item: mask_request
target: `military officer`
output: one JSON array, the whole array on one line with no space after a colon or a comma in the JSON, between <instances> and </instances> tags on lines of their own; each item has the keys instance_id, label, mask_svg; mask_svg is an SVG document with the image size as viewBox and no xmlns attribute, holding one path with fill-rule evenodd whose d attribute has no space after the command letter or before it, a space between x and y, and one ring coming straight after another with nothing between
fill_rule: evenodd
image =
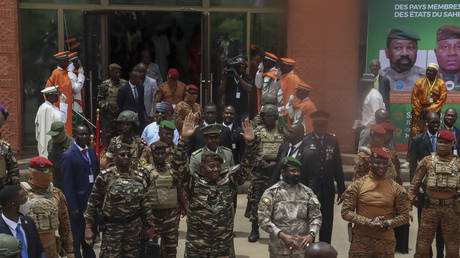
<instances>
[{"instance_id":1,"label":"military officer","mask_svg":"<svg viewBox=\"0 0 460 258\"><path fill-rule=\"evenodd\" d=\"M146 187L137 176L137 172L131 169L131 146L123 143L117 143L114 148L115 153L114 157L116 165L102 171L97 177L92 192L88 201L88 206L84 215L86 223L85 234L85 240L91 245L95 235L92 230L93 226L96 222L97 210L101 210L106 229L103 231L100 257L140 257L140 253L141 233L143 228L149 228L147 234L149 238L153 238L153 223L151 213L150 206L146 197Z\"/></svg>"},{"instance_id":2,"label":"military officer","mask_svg":"<svg viewBox=\"0 0 460 258\"><path fill-rule=\"evenodd\" d=\"M396 243L393 229L408 223L409 219L409 200L404 188L394 181L386 176L389 165L389 153L382 148L372 148L370 158L370 169L368 174L354 181L343 194L343 204L341 212L342 218L347 221L354 223L352 242L349 251L349 258L372 257L394 257Z\"/></svg>"},{"instance_id":3,"label":"military officer","mask_svg":"<svg viewBox=\"0 0 460 258\"><path fill-rule=\"evenodd\" d=\"M17 161L9 143L1 139L0 140L0 188L6 185L11 184L19 184L19 170L18 166ZM4 106L0 105L0 128L3 126L7 119L9 114L7 110Z\"/></svg>"},{"instance_id":4,"label":"military officer","mask_svg":"<svg viewBox=\"0 0 460 258\"><path fill-rule=\"evenodd\" d=\"M132 156L131 163L131 168L136 170L138 165L144 165L147 161L143 157L147 157L151 156L150 149L142 139L137 135L137 131L136 127L139 126L139 122L137 114L134 111L126 110L120 113L116 121L118 122L121 133L119 136L112 138L106 152L107 161L108 167L112 164L115 151L115 146L122 143L130 145L131 155Z\"/></svg>"},{"instance_id":5,"label":"military officer","mask_svg":"<svg viewBox=\"0 0 460 258\"><path fill-rule=\"evenodd\" d=\"M321 226L321 217L320 204L316 196L311 189L299 182L302 163L293 157L285 157L282 161L281 173L283 178L264 192L258 206L258 211L259 223L263 230L270 234L269 248L270 258L282 258L286 257L305 258L305 250L308 244L312 243Z\"/></svg>"},{"instance_id":6,"label":"military officer","mask_svg":"<svg viewBox=\"0 0 460 258\"><path fill-rule=\"evenodd\" d=\"M455 258L459 257L460 213L460 198L458 194L460 187L460 174L457 169L460 165L458 158L452 155L452 150L455 137L451 132L444 130L439 132L436 150L437 151L422 159L417 168L409 190L409 198L412 203L423 203L423 208L420 219L417 238L415 258L429 257L429 251L436 231L439 225L441 225L443 237L445 239L446 253L446 258ZM425 196L422 200L419 194L419 189L423 183L426 184Z\"/></svg>"},{"instance_id":7,"label":"military officer","mask_svg":"<svg viewBox=\"0 0 460 258\"><path fill-rule=\"evenodd\" d=\"M98 86L98 94L97 96L99 108L101 109L101 128L103 128L101 137L103 141L103 144L109 144L110 138L117 136L117 126L115 122L119 113L119 108L117 104L117 99L118 89L127 83L127 81L120 78L121 66L114 63L109 65L109 70L110 78L102 82L102 84Z\"/></svg>"},{"instance_id":8,"label":"military officer","mask_svg":"<svg viewBox=\"0 0 460 258\"><path fill-rule=\"evenodd\" d=\"M255 161L256 167L254 171L252 171L250 185L248 191L248 200L250 219L252 225L252 229L248 239L249 242L256 242L259 238L259 231L257 210L259 201L264 191L269 187L272 171L275 167L277 162L277 156L279 148L284 141L284 134L279 129L277 125L278 113L277 106L270 104L266 104L261 109L260 113L262 120L262 125L258 126L255 130L256 137L260 144L258 148L258 155Z\"/></svg>"},{"instance_id":9,"label":"military officer","mask_svg":"<svg viewBox=\"0 0 460 258\"><path fill-rule=\"evenodd\" d=\"M65 127L65 123L58 121L52 123L50 131L47 133L52 137L49 141L47 146L48 150L48 158L53 164L51 170L53 177L53 186L60 188L62 188L62 175L60 169L60 160L62 155L65 151L71 147L74 142L74 139L66 134Z\"/></svg>"},{"instance_id":10,"label":"military officer","mask_svg":"<svg viewBox=\"0 0 460 258\"><path fill-rule=\"evenodd\" d=\"M28 196L30 204L30 210L28 214L23 214L33 218L35 222L43 246L47 257L52 258L59 258L60 248L64 249L67 257L74 258L73 241L66 199L62 191L58 188L54 187L51 183L53 176L51 170L53 163L44 157L35 157L30 160L30 169L29 167L30 179L28 182L20 182L21 186L26 192ZM55 236L57 231L60 237Z\"/></svg>"},{"instance_id":11,"label":"military officer","mask_svg":"<svg viewBox=\"0 0 460 258\"><path fill-rule=\"evenodd\" d=\"M21 252L22 248L22 244L21 244L20 240L9 234L1 233L0 236L0 257L11 258L15 258L20 257Z\"/></svg>"},{"instance_id":12,"label":"military officer","mask_svg":"<svg viewBox=\"0 0 460 258\"><path fill-rule=\"evenodd\" d=\"M173 171L185 186L189 202L187 213L187 239L185 247L185 256L191 258L230 257L233 240L234 211L233 202L233 197L237 192L237 186L243 184L254 166L254 161L257 151L257 145L250 120L245 120L242 126L247 149L239 168L224 168L222 157L213 151L205 151L201 156L201 163L198 171L187 170L187 160L188 140L197 128L194 115L189 114L185 119L178 145L174 152L174 158L172 162Z\"/></svg>"},{"instance_id":13,"label":"military officer","mask_svg":"<svg viewBox=\"0 0 460 258\"><path fill-rule=\"evenodd\" d=\"M345 190L344 178L341 159L339 144L336 136L328 133L328 120L330 116L327 112L321 111L316 111L309 116L313 122L313 132L305 137L304 142L305 149L303 163L308 176L308 185L314 192L320 201L322 217L322 225L319 234L319 240L323 242L331 243L331 239L333 224L335 191L334 180L337 184L337 202L339 205L342 201L341 196Z\"/></svg>"}]
</instances>

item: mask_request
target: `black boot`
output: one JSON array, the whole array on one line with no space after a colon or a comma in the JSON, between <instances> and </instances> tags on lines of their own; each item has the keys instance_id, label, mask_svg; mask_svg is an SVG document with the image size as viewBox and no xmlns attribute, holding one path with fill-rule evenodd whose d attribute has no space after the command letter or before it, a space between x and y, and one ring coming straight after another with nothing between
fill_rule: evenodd
<instances>
[{"instance_id":1,"label":"black boot","mask_svg":"<svg viewBox=\"0 0 460 258\"><path fill-rule=\"evenodd\" d=\"M252 224L252 230L248 238L248 242L256 242L259 238L259 228L258 223L254 222Z\"/></svg>"}]
</instances>

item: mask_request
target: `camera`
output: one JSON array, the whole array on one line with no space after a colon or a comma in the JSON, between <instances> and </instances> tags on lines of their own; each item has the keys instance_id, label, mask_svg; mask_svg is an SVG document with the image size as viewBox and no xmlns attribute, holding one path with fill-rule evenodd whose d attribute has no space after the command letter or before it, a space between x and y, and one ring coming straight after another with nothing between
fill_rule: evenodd
<instances>
[{"instance_id":1,"label":"camera","mask_svg":"<svg viewBox=\"0 0 460 258\"><path fill-rule=\"evenodd\" d=\"M224 69L224 72L228 74L233 74L233 69L238 69L240 67L241 63L234 60L229 60L226 65Z\"/></svg>"}]
</instances>

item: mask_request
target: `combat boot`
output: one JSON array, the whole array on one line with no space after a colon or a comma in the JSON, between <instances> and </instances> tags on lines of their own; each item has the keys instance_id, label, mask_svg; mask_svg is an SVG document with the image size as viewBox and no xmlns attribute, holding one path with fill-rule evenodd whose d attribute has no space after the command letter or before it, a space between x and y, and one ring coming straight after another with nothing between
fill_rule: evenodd
<instances>
[{"instance_id":1,"label":"combat boot","mask_svg":"<svg viewBox=\"0 0 460 258\"><path fill-rule=\"evenodd\" d=\"M259 234L259 227L257 222L253 222L252 225L252 230L248 238L248 242L256 242L259 238L260 237Z\"/></svg>"}]
</instances>

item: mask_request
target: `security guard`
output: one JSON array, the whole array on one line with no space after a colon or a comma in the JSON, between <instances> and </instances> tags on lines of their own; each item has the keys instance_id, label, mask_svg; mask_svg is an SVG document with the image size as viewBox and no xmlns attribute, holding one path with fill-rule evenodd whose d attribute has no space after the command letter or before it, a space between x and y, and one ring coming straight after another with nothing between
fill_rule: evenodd
<instances>
[{"instance_id":1,"label":"security guard","mask_svg":"<svg viewBox=\"0 0 460 258\"><path fill-rule=\"evenodd\" d=\"M345 189L343 172L339 145L336 135L328 133L328 120L330 116L327 112L321 111L317 111L309 115L313 122L313 132L305 137L304 142L305 147L303 164L309 178L308 185L314 192L317 196L321 205L322 223L321 229L319 233L319 238L321 242L331 243L331 238L333 225L335 192L334 180L337 184L337 202L339 205L342 201L341 196Z\"/></svg>"},{"instance_id":2,"label":"security guard","mask_svg":"<svg viewBox=\"0 0 460 258\"><path fill-rule=\"evenodd\" d=\"M19 171L17 161L9 143L1 139L0 140L0 188L6 185L11 184L19 184ZM7 110L4 106L0 105L0 129L7 120L9 114Z\"/></svg>"},{"instance_id":3,"label":"security guard","mask_svg":"<svg viewBox=\"0 0 460 258\"><path fill-rule=\"evenodd\" d=\"M284 141L284 135L278 127L278 110L276 106L271 104L266 104L261 109L260 115L262 119L262 124L255 129L255 133L257 141L260 141L257 158L254 162L256 163L255 168L252 172L250 184L248 191L248 201L250 220L252 224L252 229L248 239L249 242L256 242L259 238L259 232L258 217L257 213L259 200L264 192L268 187L270 183L270 179L272 172L276 165L278 152L279 148Z\"/></svg>"}]
</instances>

